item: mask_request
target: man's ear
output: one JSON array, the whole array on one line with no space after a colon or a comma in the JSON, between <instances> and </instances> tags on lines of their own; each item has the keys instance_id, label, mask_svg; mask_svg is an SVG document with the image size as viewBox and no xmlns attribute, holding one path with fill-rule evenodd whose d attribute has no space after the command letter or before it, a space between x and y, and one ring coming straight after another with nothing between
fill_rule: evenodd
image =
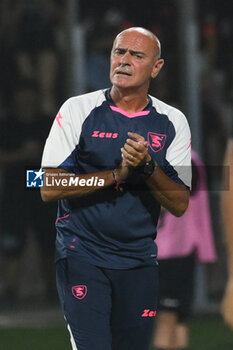
<instances>
[{"instance_id":1,"label":"man's ear","mask_svg":"<svg viewBox=\"0 0 233 350\"><path fill-rule=\"evenodd\" d=\"M157 59L155 63L152 71L151 76L153 79L158 75L164 64L164 60L162 59Z\"/></svg>"}]
</instances>

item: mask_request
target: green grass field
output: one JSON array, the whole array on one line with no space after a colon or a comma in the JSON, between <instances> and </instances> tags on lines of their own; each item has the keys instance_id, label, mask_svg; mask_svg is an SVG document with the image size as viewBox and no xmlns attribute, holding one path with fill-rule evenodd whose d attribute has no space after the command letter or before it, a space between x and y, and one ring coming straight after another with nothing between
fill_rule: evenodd
<instances>
[{"instance_id":1,"label":"green grass field","mask_svg":"<svg viewBox=\"0 0 233 350\"><path fill-rule=\"evenodd\" d=\"M204 318L195 318L189 322L190 328L190 332L191 339L190 350L233 350L233 332L225 325L220 317L205 316Z\"/></svg>"},{"instance_id":2,"label":"green grass field","mask_svg":"<svg viewBox=\"0 0 233 350\"><path fill-rule=\"evenodd\" d=\"M16 328L0 327L0 350L67 350L71 349L69 342L69 336L64 324L64 327L34 328L26 328L20 327ZM195 318L189 322L191 333L191 341L190 350L233 350L233 331L229 330L223 323L220 317L214 317L210 316L210 317Z\"/></svg>"}]
</instances>

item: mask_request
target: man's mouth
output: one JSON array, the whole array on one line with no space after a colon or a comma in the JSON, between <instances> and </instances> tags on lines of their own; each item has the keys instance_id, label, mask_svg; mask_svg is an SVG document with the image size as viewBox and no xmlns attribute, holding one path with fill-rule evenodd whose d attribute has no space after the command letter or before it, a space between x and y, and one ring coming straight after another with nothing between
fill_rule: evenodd
<instances>
[{"instance_id":1,"label":"man's mouth","mask_svg":"<svg viewBox=\"0 0 233 350\"><path fill-rule=\"evenodd\" d=\"M116 74L119 75L131 76L133 74L123 71L117 71Z\"/></svg>"}]
</instances>

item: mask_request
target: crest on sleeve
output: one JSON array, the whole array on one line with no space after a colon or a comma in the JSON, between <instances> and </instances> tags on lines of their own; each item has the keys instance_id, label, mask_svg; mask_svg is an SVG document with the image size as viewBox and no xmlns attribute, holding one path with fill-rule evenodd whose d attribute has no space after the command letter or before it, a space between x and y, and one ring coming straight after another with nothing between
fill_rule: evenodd
<instances>
[{"instance_id":1,"label":"crest on sleeve","mask_svg":"<svg viewBox=\"0 0 233 350\"><path fill-rule=\"evenodd\" d=\"M151 132L148 132L147 137L148 144L151 149L153 152L157 152L163 149L164 148L167 136L168 135Z\"/></svg>"}]
</instances>

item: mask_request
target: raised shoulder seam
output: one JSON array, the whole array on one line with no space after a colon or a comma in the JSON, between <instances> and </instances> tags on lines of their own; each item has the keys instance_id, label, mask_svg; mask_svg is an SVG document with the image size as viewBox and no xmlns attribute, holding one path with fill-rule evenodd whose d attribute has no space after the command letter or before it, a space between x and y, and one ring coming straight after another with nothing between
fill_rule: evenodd
<instances>
[{"instance_id":1,"label":"raised shoulder seam","mask_svg":"<svg viewBox=\"0 0 233 350\"><path fill-rule=\"evenodd\" d=\"M105 90L103 89L104 90L99 90L92 92L87 93L80 95L70 97L66 102L69 106L70 105L78 103L82 105L84 103L88 105L90 109L95 109L93 108L97 107L102 104L102 103L106 98L105 99L105 94L106 88Z\"/></svg>"}]
</instances>

